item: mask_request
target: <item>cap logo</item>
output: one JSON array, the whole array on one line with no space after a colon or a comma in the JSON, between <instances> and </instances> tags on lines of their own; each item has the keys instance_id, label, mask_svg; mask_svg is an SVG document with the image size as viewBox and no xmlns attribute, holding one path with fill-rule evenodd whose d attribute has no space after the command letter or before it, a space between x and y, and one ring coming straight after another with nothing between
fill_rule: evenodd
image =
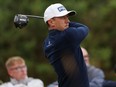
<instances>
[{"instance_id":1,"label":"cap logo","mask_svg":"<svg viewBox=\"0 0 116 87\"><path fill-rule=\"evenodd\" d=\"M66 10L64 6L61 6L57 8L59 12Z\"/></svg>"}]
</instances>

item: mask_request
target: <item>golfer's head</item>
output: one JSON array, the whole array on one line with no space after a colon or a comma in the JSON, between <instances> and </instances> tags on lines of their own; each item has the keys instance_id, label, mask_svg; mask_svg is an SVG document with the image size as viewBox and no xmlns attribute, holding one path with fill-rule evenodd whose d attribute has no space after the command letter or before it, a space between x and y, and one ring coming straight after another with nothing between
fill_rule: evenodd
<instances>
[{"instance_id":1,"label":"golfer's head","mask_svg":"<svg viewBox=\"0 0 116 87\"><path fill-rule=\"evenodd\" d=\"M50 5L45 11L44 14L44 19L45 23L52 18L57 17L61 17L66 15L71 16L76 14L76 12L74 11L67 11L67 10L62 4L58 3Z\"/></svg>"}]
</instances>

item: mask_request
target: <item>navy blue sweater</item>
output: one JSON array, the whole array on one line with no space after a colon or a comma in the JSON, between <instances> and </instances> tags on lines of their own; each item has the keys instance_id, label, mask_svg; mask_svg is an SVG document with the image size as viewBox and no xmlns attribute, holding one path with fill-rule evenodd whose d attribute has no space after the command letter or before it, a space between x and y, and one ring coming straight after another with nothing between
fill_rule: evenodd
<instances>
[{"instance_id":1,"label":"navy blue sweater","mask_svg":"<svg viewBox=\"0 0 116 87\"><path fill-rule=\"evenodd\" d=\"M89 83L87 73L86 66L83 57L82 52L80 46L80 44L85 37L87 36L88 32L88 27L82 24L73 22L70 22L69 24L69 28L68 28L63 31L55 30L57 29L51 30L50 29L49 34L48 36L45 40L44 45L44 49L45 55L49 60L49 61L53 67L58 76L58 79L59 87L89 87Z\"/></svg>"}]
</instances>

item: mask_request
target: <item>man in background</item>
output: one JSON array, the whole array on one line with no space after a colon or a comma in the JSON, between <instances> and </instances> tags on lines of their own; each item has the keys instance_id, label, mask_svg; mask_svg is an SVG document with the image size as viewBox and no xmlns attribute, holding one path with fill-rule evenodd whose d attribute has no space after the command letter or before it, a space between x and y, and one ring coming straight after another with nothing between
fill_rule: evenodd
<instances>
[{"instance_id":1,"label":"man in background","mask_svg":"<svg viewBox=\"0 0 116 87\"><path fill-rule=\"evenodd\" d=\"M89 55L86 49L82 47L81 48L83 55L87 68L87 72L88 74L90 87L102 87L103 86L104 78L104 76L105 78L104 73L101 69L94 66L90 64L90 60Z\"/></svg>"},{"instance_id":2,"label":"man in background","mask_svg":"<svg viewBox=\"0 0 116 87\"><path fill-rule=\"evenodd\" d=\"M19 56L15 56L8 58L8 59L5 64L7 71L10 77L10 81L2 84L1 86L0 84L0 87L44 87L43 81L39 79L35 79L30 77L28 77L27 72L27 67L23 58Z\"/></svg>"}]
</instances>

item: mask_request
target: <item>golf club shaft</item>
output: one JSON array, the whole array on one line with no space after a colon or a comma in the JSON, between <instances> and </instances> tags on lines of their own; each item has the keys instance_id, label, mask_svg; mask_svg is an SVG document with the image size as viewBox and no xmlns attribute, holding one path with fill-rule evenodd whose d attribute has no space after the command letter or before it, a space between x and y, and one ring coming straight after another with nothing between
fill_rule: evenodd
<instances>
[{"instance_id":1,"label":"golf club shaft","mask_svg":"<svg viewBox=\"0 0 116 87\"><path fill-rule=\"evenodd\" d=\"M38 18L43 19L45 17L33 15L25 15L28 17Z\"/></svg>"}]
</instances>

